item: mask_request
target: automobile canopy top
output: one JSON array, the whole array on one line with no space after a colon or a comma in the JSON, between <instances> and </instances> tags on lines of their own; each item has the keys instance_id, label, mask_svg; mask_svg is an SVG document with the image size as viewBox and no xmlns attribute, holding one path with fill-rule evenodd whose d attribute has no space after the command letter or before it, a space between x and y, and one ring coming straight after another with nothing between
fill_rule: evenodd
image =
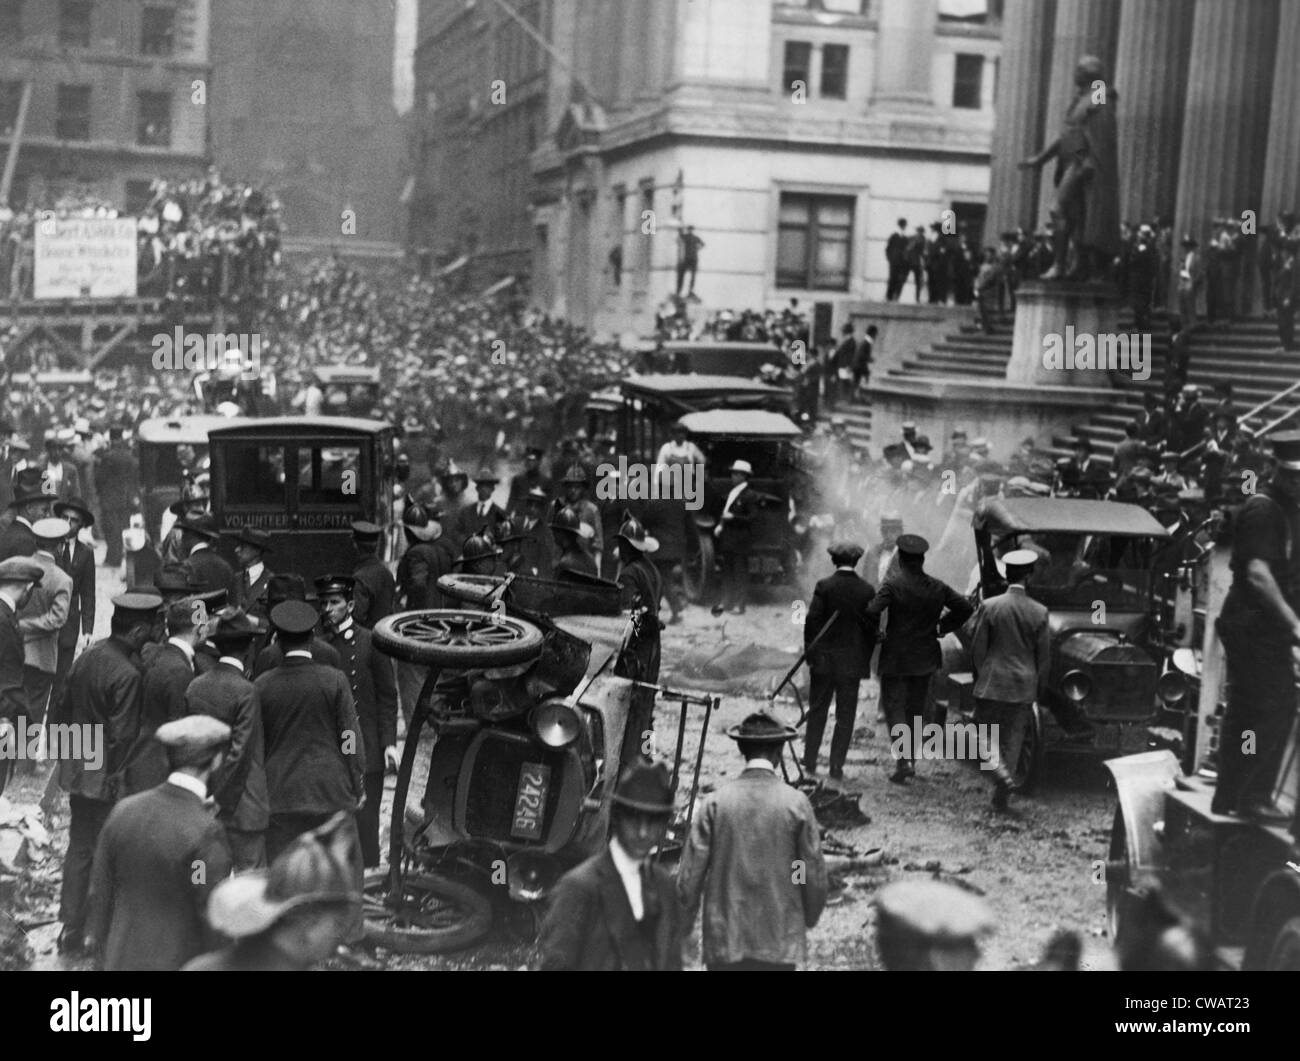
<instances>
[{"instance_id":1,"label":"automobile canopy top","mask_svg":"<svg viewBox=\"0 0 1300 1061\"><path fill-rule=\"evenodd\" d=\"M1001 533L1022 532L1101 534L1122 537L1168 538L1171 534L1151 513L1137 505L1119 502L1061 498L992 498L980 503L971 522L975 529Z\"/></svg>"},{"instance_id":2,"label":"automobile canopy top","mask_svg":"<svg viewBox=\"0 0 1300 1061\"><path fill-rule=\"evenodd\" d=\"M314 417L293 416L266 418L233 418L211 417L217 422L210 431L213 438L279 436L305 440L314 435L328 435L333 433L374 435L387 430L392 430L392 425L383 421L351 417Z\"/></svg>"},{"instance_id":3,"label":"automobile canopy top","mask_svg":"<svg viewBox=\"0 0 1300 1061\"><path fill-rule=\"evenodd\" d=\"M727 436L746 437L794 438L802 435L800 428L785 415L765 410L712 410L688 413L678 421L694 436L723 437Z\"/></svg>"},{"instance_id":4,"label":"automobile canopy top","mask_svg":"<svg viewBox=\"0 0 1300 1061\"><path fill-rule=\"evenodd\" d=\"M178 417L166 417L152 418L141 422L136 429L136 437L140 442L152 444L195 445L207 445L210 432L216 429L243 426L253 422L252 418L238 417L229 417L213 414Z\"/></svg>"}]
</instances>

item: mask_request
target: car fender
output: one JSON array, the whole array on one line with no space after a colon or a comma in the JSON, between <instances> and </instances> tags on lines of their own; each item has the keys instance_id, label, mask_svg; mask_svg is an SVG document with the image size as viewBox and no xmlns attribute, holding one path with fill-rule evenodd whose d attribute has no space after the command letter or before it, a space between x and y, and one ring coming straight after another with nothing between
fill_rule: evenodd
<instances>
[{"instance_id":1,"label":"car fender","mask_svg":"<svg viewBox=\"0 0 1300 1061\"><path fill-rule=\"evenodd\" d=\"M1243 959L1243 967L1247 969L1263 968L1267 960L1273 934L1283 921L1300 912L1300 862L1290 861L1265 878L1253 903L1247 947Z\"/></svg>"},{"instance_id":2,"label":"car fender","mask_svg":"<svg viewBox=\"0 0 1300 1061\"><path fill-rule=\"evenodd\" d=\"M1164 815L1164 797L1181 771L1177 757L1166 749L1141 753L1108 760L1104 764L1115 780L1120 811L1124 822L1129 863L1134 874L1154 872L1157 868L1155 855L1159 842L1157 827Z\"/></svg>"}]
</instances>

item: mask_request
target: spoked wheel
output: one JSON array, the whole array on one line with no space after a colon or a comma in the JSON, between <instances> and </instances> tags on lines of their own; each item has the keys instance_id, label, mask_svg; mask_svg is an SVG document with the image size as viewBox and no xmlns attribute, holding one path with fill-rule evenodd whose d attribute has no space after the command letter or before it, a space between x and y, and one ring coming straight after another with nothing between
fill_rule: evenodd
<instances>
[{"instance_id":1,"label":"spoked wheel","mask_svg":"<svg viewBox=\"0 0 1300 1061\"><path fill-rule=\"evenodd\" d=\"M713 539L710 531L696 528L692 534L688 534L688 542L683 564L683 579L686 596L691 603L696 604L705 602L712 588L715 576L715 552Z\"/></svg>"},{"instance_id":2,"label":"spoked wheel","mask_svg":"<svg viewBox=\"0 0 1300 1061\"><path fill-rule=\"evenodd\" d=\"M485 604L492 594L504 584L505 579L498 576L451 573L439 577L436 584L438 589L447 597L473 604Z\"/></svg>"},{"instance_id":3,"label":"spoked wheel","mask_svg":"<svg viewBox=\"0 0 1300 1061\"><path fill-rule=\"evenodd\" d=\"M1131 890L1132 867L1128 849L1126 829L1121 809L1117 807L1111 833L1109 856L1105 871L1107 929L1113 947L1118 947L1122 938L1126 936L1129 930L1133 898Z\"/></svg>"},{"instance_id":4,"label":"spoked wheel","mask_svg":"<svg viewBox=\"0 0 1300 1061\"><path fill-rule=\"evenodd\" d=\"M431 873L403 874L400 897L390 895L390 879L386 872L367 873L363 904L366 942L400 953L423 954L441 953L466 947L482 938L491 929L493 912L490 900L473 886Z\"/></svg>"},{"instance_id":5,"label":"spoked wheel","mask_svg":"<svg viewBox=\"0 0 1300 1061\"><path fill-rule=\"evenodd\" d=\"M1030 795L1037 783L1044 754L1044 744L1041 718L1038 707L1034 704L1025 732L1018 759L1012 772L1012 791Z\"/></svg>"},{"instance_id":6,"label":"spoked wheel","mask_svg":"<svg viewBox=\"0 0 1300 1061\"><path fill-rule=\"evenodd\" d=\"M473 667L498 667L530 661L538 656L543 644L543 634L537 626L526 621L501 614L449 609L397 613L382 620L374 627L373 638L382 652L407 662L463 669Z\"/></svg>"}]
</instances>

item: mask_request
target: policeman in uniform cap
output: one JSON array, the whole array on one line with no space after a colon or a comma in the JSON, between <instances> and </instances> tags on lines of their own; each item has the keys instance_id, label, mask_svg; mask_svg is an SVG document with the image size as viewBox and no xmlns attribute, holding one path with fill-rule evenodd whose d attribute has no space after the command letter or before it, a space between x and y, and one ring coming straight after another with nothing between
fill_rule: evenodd
<instances>
[{"instance_id":1,"label":"policeman in uniform cap","mask_svg":"<svg viewBox=\"0 0 1300 1061\"><path fill-rule=\"evenodd\" d=\"M24 686L24 641L16 617L44 577L44 569L33 560L23 557L11 557L0 562L0 747L15 740L15 728L19 718L28 716L29 705ZM14 758L10 748L0 758L0 794L3 793Z\"/></svg>"},{"instance_id":2,"label":"policeman in uniform cap","mask_svg":"<svg viewBox=\"0 0 1300 1061\"><path fill-rule=\"evenodd\" d=\"M354 597L356 606L354 616L356 621L368 629L393 612L396 595L396 581L378 555L383 530L376 525L365 521L355 521L351 524L354 547L359 559L352 573L355 583Z\"/></svg>"},{"instance_id":3,"label":"policeman in uniform cap","mask_svg":"<svg viewBox=\"0 0 1300 1061\"><path fill-rule=\"evenodd\" d=\"M231 872L231 859L225 832L208 807L209 783L230 743L231 731L227 724L206 715L191 715L161 725L153 736L165 751L170 774L156 786L118 802L109 815L98 842L93 862L89 932L106 970L176 970L203 951L208 937L203 914L211 889Z\"/></svg>"},{"instance_id":4,"label":"policeman in uniform cap","mask_svg":"<svg viewBox=\"0 0 1300 1061\"><path fill-rule=\"evenodd\" d=\"M1219 740L1218 776L1211 810L1221 814L1241 814L1267 821L1285 820L1285 813L1274 804L1272 795L1296 707L1292 657L1300 638L1300 542L1296 539L1300 516L1300 432L1292 431L1271 436L1276 468L1268 484L1246 500L1234 520L1231 565L1233 579L1216 624L1226 654L1229 694ZM1254 737L1247 751L1247 735Z\"/></svg>"},{"instance_id":5,"label":"policeman in uniform cap","mask_svg":"<svg viewBox=\"0 0 1300 1061\"><path fill-rule=\"evenodd\" d=\"M888 609L879 663L881 708L885 711L896 766L890 780L901 783L915 774L912 753L917 735L912 730L927 714L930 681L942 663L939 637L961 626L973 614L972 604L945 583L926 574L922 568L929 543L919 535L905 534L897 540L900 567L898 575L884 582L868 607L868 616L877 623Z\"/></svg>"},{"instance_id":6,"label":"policeman in uniform cap","mask_svg":"<svg viewBox=\"0 0 1300 1061\"><path fill-rule=\"evenodd\" d=\"M539 935L540 967L545 970L622 971L678 970L681 966L682 912L670 874L651 857L667 832L674 807L670 775L664 765L635 760L623 772L611 801L609 846L562 876L555 887Z\"/></svg>"},{"instance_id":7,"label":"policeman in uniform cap","mask_svg":"<svg viewBox=\"0 0 1300 1061\"><path fill-rule=\"evenodd\" d=\"M887 970L919 971L924 970L968 971L974 969L979 957L979 940L994 928L991 911L982 899L951 884L933 880L907 880L889 884L878 892L873 901L876 912L876 941L882 962Z\"/></svg>"},{"instance_id":8,"label":"policeman in uniform cap","mask_svg":"<svg viewBox=\"0 0 1300 1061\"><path fill-rule=\"evenodd\" d=\"M267 671L282 664L284 660L283 651L269 619L269 613L279 604L289 600L307 602L308 596L305 581L299 574L273 575L268 584L266 597L268 608L268 618L264 623L259 621L259 635L253 645L254 659L251 677L255 679ZM341 661L337 651L313 630L309 648L311 656L314 660L341 670Z\"/></svg>"},{"instance_id":9,"label":"policeman in uniform cap","mask_svg":"<svg viewBox=\"0 0 1300 1061\"><path fill-rule=\"evenodd\" d=\"M353 581L349 576L328 575L315 579L319 606L326 628L326 639L339 652L343 672L348 678L362 730L366 752L365 781L366 805L356 814L365 868L377 867L380 861L379 816L385 769L396 771L399 762L396 744L397 692L391 660L374 648L371 631L357 625L353 618Z\"/></svg>"},{"instance_id":10,"label":"policeman in uniform cap","mask_svg":"<svg viewBox=\"0 0 1300 1061\"><path fill-rule=\"evenodd\" d=\"M873 586L858 575L855 569L864 552L861 546L851 541L836 541L827 549L836 571L817 583L804 623L804 640L810 672L809 707L805 737L804 766L807 772L814 775L832 698L836 699L836 722L830 754L830 778L840 780L851 741L856 715L860 681L870 675L870 660L876 637L876 622L866 611L876 592ZM809 647L822 634L816 645Z\"/></svg>"}]
</instances>

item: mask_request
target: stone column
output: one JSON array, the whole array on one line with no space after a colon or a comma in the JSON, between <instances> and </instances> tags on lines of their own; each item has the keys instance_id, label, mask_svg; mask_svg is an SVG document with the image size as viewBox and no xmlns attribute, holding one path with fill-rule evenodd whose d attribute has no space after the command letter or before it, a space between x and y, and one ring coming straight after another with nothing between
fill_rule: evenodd
<instances>
[{"instance_id":1,"label":"stone column","mask_svg":"<svg viewBox=\"0 0 1300 1061\"><path fill-rule=\"evenodd\" d=\"M1194 14L1178 182L1175 241L1188 231L1205 248L1214 217L1240 217L1248 209L1259 211L1266 153L1259 149L1268 134L1278 23L1278 0L1252 0L1248 3L1222 3L1218 0L1197 0ZM1280 102L1285 108L1295 101L1284 97ZM1294 66L1294 52L1283 57Z\"/></svg>"},{"instance_id":2,"label":"stone column","mask_svg":"<svg viewBox=\"0 0 1300 1061\"><path fill-rule=\"evenodd\" d=\"M1121 219L1138 223L1158 215L1171 216L1176 205L1179 160L1192 25L1186 0L1124 0L1121 12L1114 77L1119 131L1120 203Z\"/></svg>"},{"instance_id":3,"label":"stone column","mask_svg":"<svg viewBox=\"0 0 1300 1061\"><path fill-rule=\"evenodd\" d=\"M992 141L990 195L986 230L994 242L1001 232L1021 226L1032 232L1039 222L1037 193L1039 182L1036 174L1018 168L1018 162L1040 150L1043 138L1045 89L1050 72L1051 39L1056 0L1007 0L1003 20L1003 48L1000 60L995 108L996 122Z\"/></svg>"},{"instance_id":4,"label":"stone column","mask_svg":"<svg viewBox=\"0 0 1300 1061\"><path fill-rule=\"evenodd\" d=\"M1271 118L1268 129L1267 150L1264 173L1261 223L1272 223L1281 210L1300 210L1300 119L1296 112L1296 104L1300 97L1300 9L1300 0L1281 0L1272 96Z\"/></svg>"},{"instance_id":5,"label":"stone column","mask_svg":"<svg viewBox=\"0 0 1300 1061\"><path fill-rule=\"evenodd\" d=\"M900 109L932 108L934 104L931 71L938 14L938 0L881 0L876 54L875 86L871 105L893 110Z\"/></svg>"},{"instance_id":6,"label":"stone column","mask_svg":"<svg viewBox=\"0 0 1300 1061\"><path fill-rule=\"evenodd\" d=\"M1063 118L1074 95L1073 75L1078 59L1085 55L1095 55L1103 61L1108 79L1114 77L1115 42L1118 29L1120 6L1119 0L1058 0L1053 33L1051 70L1046 92L1045 141L1059 135ZM1046 216L1054 201L1054 181L1055 161L1050 161L1044 166L1041 181L1040 215Z\"/></svg>"}]
</instances>

